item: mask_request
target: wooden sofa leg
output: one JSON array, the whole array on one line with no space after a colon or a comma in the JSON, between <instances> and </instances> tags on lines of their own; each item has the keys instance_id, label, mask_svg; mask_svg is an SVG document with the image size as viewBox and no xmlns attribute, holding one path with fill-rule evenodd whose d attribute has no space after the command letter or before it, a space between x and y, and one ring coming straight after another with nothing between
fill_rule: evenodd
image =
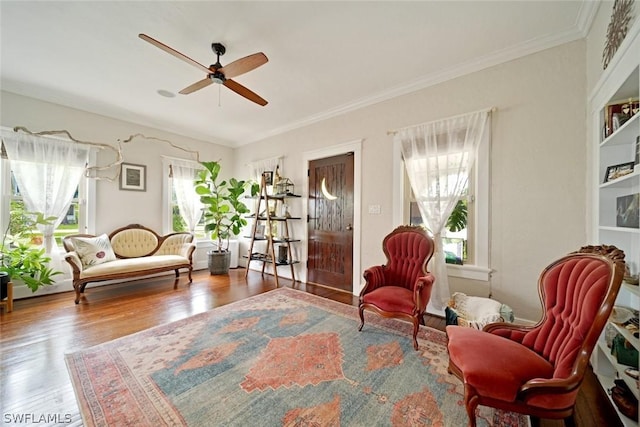
<instances>
[{"instance_id":1,"label":"wooden sofa leg","mask_svg":"<svg viewBox=\"0 0 640 427\"><path fill-rule=\"evenodd\" d=\"M80 297L83 290L82 285L78 283L75 283L73 284L74 288L76 297L75 298L75 304L79 304Z\"/></svg>"},{"instance_id":2,"label":"wooden sofa leg","mask_svg":"<svg viewBox=\"0 0 640 427\"><path fill-rule=\"evenodd\" d=\"M192 283L192 272L193 268L191 267L189 267L188 274L189 283Z\"/></svg>"}]
</instances>

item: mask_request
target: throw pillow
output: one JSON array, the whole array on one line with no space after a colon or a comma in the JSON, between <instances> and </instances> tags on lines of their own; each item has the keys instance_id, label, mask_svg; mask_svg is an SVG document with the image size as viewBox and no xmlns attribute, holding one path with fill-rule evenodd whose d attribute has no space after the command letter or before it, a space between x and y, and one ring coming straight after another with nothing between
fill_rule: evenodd
<instances>
[{"instance_id":1,"label":"throw pillow","mask_svg":"<svg viewBox=\"0 0 640 427\"><path fill-rule=\"evenodd\" d=\"M116 260L109 238L106 234L102 234L102 235L90 238L88 237L73 237L72 240L74 247L84 267L88 267L101 264L110 261Z\"/></svg>"}]
</instances>

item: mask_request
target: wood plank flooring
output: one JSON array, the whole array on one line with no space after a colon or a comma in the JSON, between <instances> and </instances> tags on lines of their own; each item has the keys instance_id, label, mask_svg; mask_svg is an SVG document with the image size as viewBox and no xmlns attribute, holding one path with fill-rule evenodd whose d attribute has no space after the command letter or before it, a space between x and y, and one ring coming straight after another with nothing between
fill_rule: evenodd
<instances>
[{"instance_id":1,"label":"wood plank flooring","mask_svg":"<svg viewBox=\"0 0 640 427\"><path fill-rule=\"evenodd\" d=\"M245 269L235 269L227 276L212 276L206 271L195 272L190 286L185 275L175 280L168 276L100 287L89 286L79 305L74 305L74 292L16 300L13 313L0 312L0 397L2 425L81 426L82 423L63 357L66 353L92 346L158 325L185 318L275 288L273 277L251 271L245 280ZM579 394L575 420L578 427L613 426L621 425L607 398L590 371ZM347 293L319 286L296 283L280 278L280 285L295 288L343 303L357 305L357 298ZM427 315L426 325L444 331L445 322L443 318ZM561 421L541 420L541 427L554 427L563 425Z\"/></svg>"}]
</instances>

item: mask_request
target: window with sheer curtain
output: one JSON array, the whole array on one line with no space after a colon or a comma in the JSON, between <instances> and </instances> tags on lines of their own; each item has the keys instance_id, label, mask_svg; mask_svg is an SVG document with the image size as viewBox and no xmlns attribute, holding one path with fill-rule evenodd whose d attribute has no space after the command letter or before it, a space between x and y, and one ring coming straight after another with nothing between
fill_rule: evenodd
<instances>
[{"instance_id":1,"label":"window with sheer curtain","mask_svg":"<svg viewBox=\"0 0 640 427\"><path fill-rule=\"evenodd\" d=\"M476 250L474 236L475 220L476 216L475 177L475 167L471 170L469 181L463 192L461 197L442 232L446 263L453 265L474 265ZM405 176L404 185L404 189L406 196L404 200L405 222L414 225L425 226L416 198L411 189L406 174L406 168L403 163ZM464 227L450 227L450 223L453 225L459 225L460 215L466 215L466 219Z\"/></svg>"},{"instance_id":2,"label":"window with sheer curtain","mask_svg":"<svg viewBox=\"0 0 640 427\"><path fill-rule=\"evenodd\" d=\"M3 162L3 178L9 176L12 186L9 198L3 196L3 205L13 201L15 207L23 203L24 211L41 213L46 217L56 218L51 225L38 225L38 229L43 237L42 243L46 251L52 258L51 266L59 269L60 264L55 237L55 231L64 221L68 221L70 208L78 190L88 163L91 147L86 145L59 138L19 133L2 129L2 142L7 154L8 162ZM9 222L6 213L2 220Z\"/></svg>"},{"instance_id":3,"label":"window with sheer curtain","mask_svg":"<svg viewBox=\"0 0 640 427\"><path fill-rule=\"evenodd\" d=\"M165 187L167 195L165 207L167 220L166 232L172 232L189 231L195 234L200 240L208 238L204 229L203 214L203 206L200 201L200 196L195 192L194 184L198 171L204 169L199 162L191 160L167 157L163 157L163 164L166 172Z\"/></svg>"},{"instance_id":4,"label":"window with sheer curtain","mask_svg":"<svg viewBox=\"0 0 640 427\"><path fill-rule=\"evenodd\" d=\"M395 139L400 148L411 190L423 222L432 234L436 243L436 249L431 265L431 271L438 278L432 296L432 305L437 309L444 309L450 296L443 238L447 222L457 203L467 195L470 187L470 177L478 155L478 149L483 143L488 144L490 114L488 110L427 123L402 129L396 132Z\"/></svg>"}]
</instances>

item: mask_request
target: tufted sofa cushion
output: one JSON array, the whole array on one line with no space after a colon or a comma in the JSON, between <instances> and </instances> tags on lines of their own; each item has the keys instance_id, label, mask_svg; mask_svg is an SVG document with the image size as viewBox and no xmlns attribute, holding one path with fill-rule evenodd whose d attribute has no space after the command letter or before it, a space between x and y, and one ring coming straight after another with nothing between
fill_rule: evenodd
<instances>
[{"instance_id":1,"label":"tufted sofa cushion","mask_svg":"<svg viewBox=\"0 0 640 427\"><path fill-rule=\"evenodd\" d=\"M121 258L131 258L148 256L152 254L158 245L158 239L154 233L144 229L126 229L117 232L111 236L111 245L116 255Z\"/></svg>"}]
</instances>

